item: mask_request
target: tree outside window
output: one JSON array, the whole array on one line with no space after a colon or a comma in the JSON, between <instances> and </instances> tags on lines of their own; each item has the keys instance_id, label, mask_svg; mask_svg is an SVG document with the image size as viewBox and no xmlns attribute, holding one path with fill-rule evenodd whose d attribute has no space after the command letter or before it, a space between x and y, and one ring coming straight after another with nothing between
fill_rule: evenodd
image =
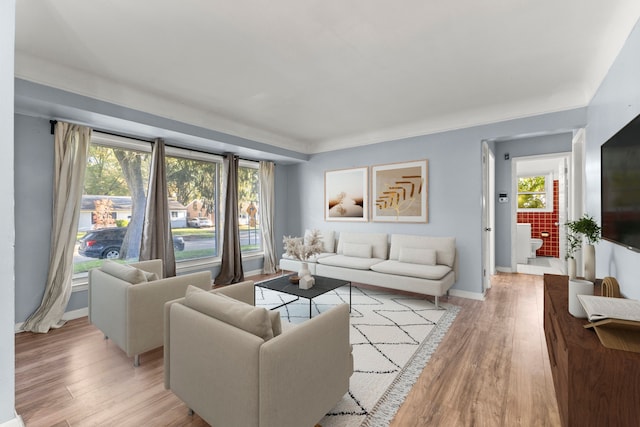
<instances>
[{"instance_id":1,"label":"tree outside window","mask_svg":"<svg viewBox=\"0 0 640 427\"><path fill-rule=\"evenodd\" d=\"M244 253L262 250L262 242L259 218L259 211L260 207L259 198L260 189L258 164L243 161L238 169L238 209L240 233L240 239L241 249Z\"/></svg>"},{"instance_id":2,"label":"tree outside window","mask_svg":"<svg viewBox=\"0 0 640 427\"><path fill-rule=\"evenodd\" d=\"M547 197L548 193L547 180L547 176L542 175L540 176L536 176L518 177L518 209L547 209Z\"/></svg>"}]
</instances>

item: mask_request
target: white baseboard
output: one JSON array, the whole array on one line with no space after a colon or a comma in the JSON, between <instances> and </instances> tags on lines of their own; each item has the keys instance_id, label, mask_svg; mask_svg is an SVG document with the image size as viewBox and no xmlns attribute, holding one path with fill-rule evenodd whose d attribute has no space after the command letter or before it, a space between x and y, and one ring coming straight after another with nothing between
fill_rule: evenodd
<instances>
[{"instance_id":1,"label":"white baseboard","mask_svg":"<svg viewBox=\"0 0 640 427\"><path fill-rule=\"evenodd\" d=\"M88 316L88 308L86 307L84 308L83 308L67 312L66 311L61 319L66 321Z\"/></svg>"},{"instance_id":2,"label":"white baseboard","mask_svg":"<svg viewBox=\"0 0 640 427\"><path fill-rule=\"evenodd\" d=\"M25 427L25 425L22 420L20 416L16 414L15 418L0 424L0 427Z\"/></svg>"},{"instance_id":3,"label":"white baseboard","mask_svg":"<svg viewBox=\"0 0 640 427\"><path fill-rule=\"evenodd\" d=\"M449 295L468 299L483 301L485 300L485 295L481 293L472 292L468 291L453 289L449 289Z\"/></svg>"},{"instance_id":4,"label":"white baseboard","mask_svg":"<svg viewBox=\"0 0 640 427\"><path fill-rule=\"evenodd\" d=\"M250 277L263 274L263 271L261 270L255 270L251 271L245 272L244 276L248 278Z\"/></svg>"},{"instance_id":5,"label":"white baseboard","mask_svg":"<svg viewBox=\"0 0 640 427\"><path fill-rule=\"evenodd\" d=\"M510 267L506 267L496 266L496 271L504 273L513 273L512 269Z\"/></svg>"}]
</instances>

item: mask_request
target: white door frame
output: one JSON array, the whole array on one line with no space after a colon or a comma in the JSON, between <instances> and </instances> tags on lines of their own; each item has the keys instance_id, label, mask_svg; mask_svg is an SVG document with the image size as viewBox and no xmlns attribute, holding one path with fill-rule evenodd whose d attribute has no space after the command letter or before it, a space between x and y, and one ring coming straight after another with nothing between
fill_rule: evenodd
<instances>
[{"instance_id":1,"label":"white door frame","mask_svg":"<svg viewBox=\"0 0 640 427\"><path fill-rule=\"evenodd\" d=\"M482 245L483 249L482 254L483 259L482 263L483 293L491 287L491 276L495 274L495 188L495 155L489 148L488 142L486 140L482 142L482 183L483 187L482 196Z\"/></svg>"},{"instance_id":2,"label":"white door frame","mask_svg":"<svg viewBox=\"0 0 640 427\"><path fill-rule=\"evenodd\" d=\"M542 159L558 160L558 167L559 181L564 184L564 191L560 190L559 207L560 213L558 218L568 218L569 214L568 210L569 200L573 200L570 187L567 183L572 181L566 167L571 164L572 152L559 152L549 154L515 157L512 159L511 172L512 179L511 194L513 194L510 205L511 211L511 271L517 272L516 250L517 208L517 181L517 170L518 162L531 161L531 160ZM566 249L563 243L565 240L564 221L559 219L557 225L560 238L560 259L564 260L564 256Z\"/></svg>"}]
</instances>

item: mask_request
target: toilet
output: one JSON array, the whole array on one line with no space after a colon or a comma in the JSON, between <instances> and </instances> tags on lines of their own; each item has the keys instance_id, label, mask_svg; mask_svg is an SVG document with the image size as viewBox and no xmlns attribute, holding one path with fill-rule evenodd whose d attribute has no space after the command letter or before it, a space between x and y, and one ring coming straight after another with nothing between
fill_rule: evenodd
<instances>
[{"instance_id":1,"label":"toilet","mask_svg":"<svg viewBox=\"0 0 640 427\"><path fill-rule=\"evenodd\" d=\"M530 258L535 258L536 256L536 251L541 248L543 244L543 240L538 238L532 238L530 239L531 249L531 254Z\"/></svg>"},{"instance_id":2,"label":"toilet","mask_svg":"<svg viewBox=\"0 0 640 427\"><path fill-rule=\"evenodd\" d=\"M527 223L517 223L516 246L516 262L519 264L527 264L529 258L536 258L536 251L541 248L543 244L543 240L538 238L531 238L531 224Z\"/></svg>"}]
</instances>

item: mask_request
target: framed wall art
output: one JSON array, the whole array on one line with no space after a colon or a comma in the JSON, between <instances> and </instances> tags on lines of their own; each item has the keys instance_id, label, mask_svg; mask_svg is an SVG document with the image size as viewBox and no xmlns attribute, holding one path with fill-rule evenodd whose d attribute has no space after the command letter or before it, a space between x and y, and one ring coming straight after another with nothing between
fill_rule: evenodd
<instances>
[{"instance_id":1,"label":"framed wall art","mask_svg":"<svg viewBox=\"0 0 640 427\"><path fill-rule=\"evenodd\" d=\"M428 222L428 160L423 160L409 162L371 166L372 184L372 220L380 222L407 222L424 223Z\"/></svg>"},{"instance_id":2,"label":"framed wall art","mask_svg":"<svg viewBox=\"0 0 640 427\"><path fill-rule=\"evenodd\" d=\"M368 221L369 206L368 205L368 167L328 171L325 172L325 221Z\"/></svg>"}]
</instances>

